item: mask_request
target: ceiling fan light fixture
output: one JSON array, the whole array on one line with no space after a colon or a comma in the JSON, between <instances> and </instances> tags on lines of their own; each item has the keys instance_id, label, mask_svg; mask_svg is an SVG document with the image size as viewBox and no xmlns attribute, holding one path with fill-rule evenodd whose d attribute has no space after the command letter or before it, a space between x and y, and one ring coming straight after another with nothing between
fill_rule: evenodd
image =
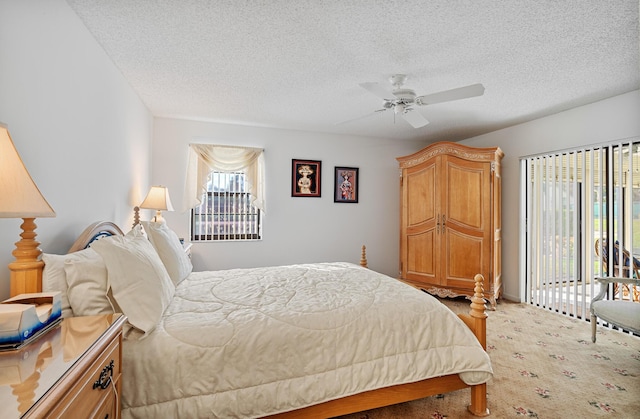
<instances>
[{"instance_id":1,"label":"ceiling fan light fixture","mask_svg":"<svg viewBox=\"0 0 640 419\"><path fill-rule=\"evenodd\" d=\"M399 114L401 114L405 112L405 105L401 103L396 103L394 107L394 113Z\"/></svg>"}]
</instances>

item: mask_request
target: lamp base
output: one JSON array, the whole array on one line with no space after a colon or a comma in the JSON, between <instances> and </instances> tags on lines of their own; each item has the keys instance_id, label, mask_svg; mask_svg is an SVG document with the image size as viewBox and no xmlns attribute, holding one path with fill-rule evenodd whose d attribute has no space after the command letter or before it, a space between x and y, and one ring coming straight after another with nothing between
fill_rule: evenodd
<instances>
[{"instance_id":1,"label":"lamp base","mask_svg":"<svg viewBox=\"0 0 640 419\"><path fill-rule=\"evenodd\" d=\"M10 263L8 266L10 270L10 297L23 293L42 292L42 274L44 263L40 258L42 252L39 248L40 243L34 239L37 235L35 232L36 225L33 218L24 218L21 227L23 231L20 235L22 239L15 243L16 248L12 253L16 260Z\"/></svg>"}]
</instances>

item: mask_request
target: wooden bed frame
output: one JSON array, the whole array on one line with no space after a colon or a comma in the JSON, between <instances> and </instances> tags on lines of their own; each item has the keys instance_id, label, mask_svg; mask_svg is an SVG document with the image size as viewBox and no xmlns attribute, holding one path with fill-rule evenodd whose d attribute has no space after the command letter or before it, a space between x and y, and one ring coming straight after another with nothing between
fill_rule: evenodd
<instances>
[{"instance_id":1,"label":"wooden bed frame","mask_svg":"<svg viewBox=\"0 0 640 419\"><path fill-rule=\"evenodd\" d=\"M464 383L457 374L453 374L420 381L413 383L392 386L366 392L271 416L269 418L287 419L294 418L331 417L373 409L467 388L471 390L471 400L467 410L475 416L486 416L490 414L487 405L486 384L471 386ZM479 274L474 277L475 283L474 295L471 299L470 310L469 314L458 315L473 332L482 346L486 350L486 309L482 286L484 278ZM85 249L94 239L107 235L123 235L122 231L116 224L106 221L94 223L86 228L70 248L69 253ZM29 288L29 284L19 284L27 292L39 292L43 289L41 284L37 284L36 289ZM361 256L360 265L367 267L366 249L363 245Z\"/></svg>"}]
</instances>

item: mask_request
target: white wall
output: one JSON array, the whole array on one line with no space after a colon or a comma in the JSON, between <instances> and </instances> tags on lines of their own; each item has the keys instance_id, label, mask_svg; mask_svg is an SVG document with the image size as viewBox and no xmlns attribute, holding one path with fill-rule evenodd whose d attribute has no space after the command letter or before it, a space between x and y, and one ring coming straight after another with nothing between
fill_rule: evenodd
<instances>
[{"instance_id":1,"label":"white wall","mask_svg":"<svg viewBox=\"0 0 640 419\"><path fill-rule=\"evenodd\" d=\"M519 125L469 139L460 143L478 147L499 146L506 153L502 163L503 185L503 250L503 272L504 294L508 299L520 301L523 296L523 291L520 286L523 279L519 277L519 226L521 221L519 211L520 181L519 162L521 157L552 151L640 136L640 90L632 92Z\"/></svg>"},{"instance_id":2,"label":"white wall","mask_svg":"<svg viewBox=\"0 0 640 419\"><path fill-rule=\"evenodd\" d=\"M342 261L359 262L361 245L366 245L371 268L392 276L398 276L399 238L399 169L395 157L412 153L424 147L423 143L355 137L201 122L156 118L154 126L152 183L167 186L176 211L163 215L172 229L188 240L189 236L189 211L184 211L182 206L188 144L194 142L261 147L265 149L266 177L266 214L264 218L264 239L256 242L230 242L196 243L192 249L195 270L222 269L326 261ZM291 159L322 160L321 198L291 197ZM333 203L334 166L359 167L360 183L358 204ZM152 211L145 209L144 220L152 216Z\"/></svg>"},{"instance_id":3,"label":"white wall","mask_svg":"<svg viewBox=\"0 0 640 419\"><path fill-rule=\"evenodd\" d=\"M38 236L43 252L65 253L84 227L96 220L112 220L123 226L130 225L132 218L132 206L140 202L149 186L152 117L117 69L64 0L2 0L0 8L0 122L7 124L15 144L29 172L45 197L57 213L57 217L36 219ZM9 271L7 266L13 259L11 253L21 231L19 219L0 219L0 299L9 298Z\"/></svg>"}]
</instances>

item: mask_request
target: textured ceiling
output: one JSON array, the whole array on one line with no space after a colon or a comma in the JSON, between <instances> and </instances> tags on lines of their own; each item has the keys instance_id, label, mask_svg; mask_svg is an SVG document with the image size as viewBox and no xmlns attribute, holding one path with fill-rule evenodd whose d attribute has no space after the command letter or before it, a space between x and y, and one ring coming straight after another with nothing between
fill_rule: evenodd
<instances>
[{"instance_id":1,"label":"textured ceiling","mask_svg":"<svg viewBox=\"0 0 640 419\"><path fill-rule=\"evenodd\" d=\"M638 0L429 0L66 0L155 116L184 118L247 125L403 139L456 141L638 89L640 85ZM388 83L388 77L398 72L409 75L405 86L421 95L481 82L487 88L483 96L420 107L418 111L431 123L417 130L390 111L372 113L381 108L383 101L358 85L364 82Z\"/></svg>"}]
</instances>

